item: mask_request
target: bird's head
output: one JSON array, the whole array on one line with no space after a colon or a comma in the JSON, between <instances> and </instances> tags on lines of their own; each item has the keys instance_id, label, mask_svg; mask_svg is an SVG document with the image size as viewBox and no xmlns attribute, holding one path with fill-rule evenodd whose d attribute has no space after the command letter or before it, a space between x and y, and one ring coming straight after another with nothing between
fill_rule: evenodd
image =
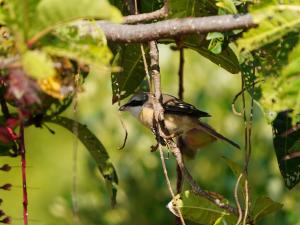
<instances>
[{"instance_id":1,"label":"bird's head","mask_svg":"<svg viewBox=\"0 0 300 225\"><path fill-rule=\"evenodd\" d=\"M138 117L144 105L148 100L149 98L149 94L144 92L145 93L140 93L133 95L127 103L123 105L119 108L119 111L126 111L130 112L133 116Z\"/></svg>"}]
</instances>

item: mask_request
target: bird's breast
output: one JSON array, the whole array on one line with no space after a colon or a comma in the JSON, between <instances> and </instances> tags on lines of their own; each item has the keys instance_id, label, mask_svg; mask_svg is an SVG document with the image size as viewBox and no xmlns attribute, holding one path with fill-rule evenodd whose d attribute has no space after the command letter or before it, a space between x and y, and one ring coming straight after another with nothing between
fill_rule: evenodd
<instances>
[{"instance_id":1,"label":"bird's breast","mask_svg":"<svg viewBox=\"0 0 300 225\"><path fill-rule=\"evenodd\" d=\"M181 134L186 132L194 128L198 125L197 119L186 116L165 113L164 115L165 119L165 125L170 134ZM153 128L153 110L152 108L144 107L139 116L140 121L146 126L151 129Z\"/></svg>"}]
</instances>

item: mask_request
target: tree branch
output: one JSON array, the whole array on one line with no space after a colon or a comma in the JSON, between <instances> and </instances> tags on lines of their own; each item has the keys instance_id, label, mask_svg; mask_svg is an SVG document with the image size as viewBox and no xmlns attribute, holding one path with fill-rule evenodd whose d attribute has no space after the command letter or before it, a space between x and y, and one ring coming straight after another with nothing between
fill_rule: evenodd
<instances>
[{"instance_id":1,"label":"tree branch","mask_svg":"<svg viewBox=\"0 0 300 225\"><path fill-rule=\"evenodd\" d=\"M168 141L168 146L169 148L172 152L175 157L179 167L180 168L183 175L186 179L190 185L194 193L205 198L213 203L217 206L235 215L238 215L238 212L236 208L228 204L224 203L223 203L221 199L217 198L201 188L194 179L185 166L182 157L180 150L176 144L176 143L172 141Z\"/></svg>"},{"instance_id":2,"label":"tree branch","mask_svg":"<svg viewBox=\"0 0 300 225\"><path fill-rule=\"evenodd\" d=\"M150 55L151 65L150 63L151 69L151 75L153 87L154 96L152 98L153 107L154 111L154 123L155 131L158 142L158 147L162 158L162 162L164 173L166 177L167 183L173 199L174 199L174 193L172 189L171 185L169 181L166 168L164 164L165 163L163 157L160 140L162 136L169 135L168 131L165 129L164 124L164 110L161 103L162 99L161 86L160 75L159 58L159 54L157 45L156 41L150 41L149 43ZM186 225L184 219L180 210L176 207L178 211L180 219L182 225Z\"/></svg>"},{"instance_id":3,"label":"tree branch","mask_svg":"<svg viewBox=\"0 0 300 225\"><path fill-rule=\"evenodd\" d=\"M163 7L157 10L152 12L139 14L135 15L131 15L124 17L124 23L127 24L132 24L137 23L150 21L154 20L158 20L163 19L167 17L167 10L166 6L163 6Z\"/></svg>"},{"instance_id":4,"label":"tree branch","mask_svg":"<svg viewBox=\"0 0 300 225\"><path fill-rule=\"evenodd\" d=\"M151 65L151 73L152 83L154 87L154 96L152 96L152 100L154 111L154 123L155 131L158 141L162 138L175 157L179 168L180 168L181 172L191 186L193 192L207 199L212 202L219 207L228 211L233 214L238 215L237 209L228 204L223 203L221 199L217 198L201 188L194 179L189 172L185 166L182 157L180 150L175 142L171 139L164 138L169 135L168 131L164 126L164 111L162 105L161 106L162 95L161 91L159 62L157 44L154 40L149 42Z\"/></svg>"},{"instance_id":5,"label":"tree branch","mask_svg":"<svg viewBox=\"0 0 300 225\"><path fill-rule=\"evenodd\" d=\"M171 19L148 24L126 25L128 24L117 24L105 21L98 21L97 24L104 32L106 36L107 40L115 42L130 43L138 43L165 38L172 38L183 35L197 33L205 33L218 31L220 32L232 30L237 29L245 29L257 26L253 21L251 15L247 14L245 15L230 15L214 16L195 18ZM79 26L95 26L88 22L82 21L76 24Z\"/></svg>"}]
</instances>

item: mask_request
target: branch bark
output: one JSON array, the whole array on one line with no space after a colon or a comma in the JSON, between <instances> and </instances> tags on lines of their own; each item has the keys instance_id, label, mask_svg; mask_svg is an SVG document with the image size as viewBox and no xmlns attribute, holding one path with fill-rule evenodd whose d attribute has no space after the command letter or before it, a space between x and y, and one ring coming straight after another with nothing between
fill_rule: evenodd
<instances>
[{"instance_id":1,"label":"branch bark","mask_svg":"<svg viewBox=\"0 0 300 225\"><path fill-rule=\"evenodd\" d=\"M131 15L124 17L124 23L127 24L132 24L137 23L150 21L155 20L163 19L167 17L167 8L168 7L164 6L163 7L157 10L152 12L139 14L135 15Z\"/></svg>"},{"instance_id":2,"label":"branch bark","mask_svg":"<svg viewBox=\"0 0 300 225\"><path fill-rule=\"evenodd\" d=\"M105 21L98 21L97 24L104 32L106 36L107 40L115 42L128 43L136 43L147 42L153 40L158 40L164 38L172 38L184 35L197 33L220 32L232 30L237 29L245 29L257 26L253 21L251 15L247 14L243 15L230 15L214 16L195 18L171 19L148 24L126 25L128 24L117 24ZM95 25L88 22L82 21L80 23L76 23L80 26L93 26Z\"/></svg>"}]
</instances>

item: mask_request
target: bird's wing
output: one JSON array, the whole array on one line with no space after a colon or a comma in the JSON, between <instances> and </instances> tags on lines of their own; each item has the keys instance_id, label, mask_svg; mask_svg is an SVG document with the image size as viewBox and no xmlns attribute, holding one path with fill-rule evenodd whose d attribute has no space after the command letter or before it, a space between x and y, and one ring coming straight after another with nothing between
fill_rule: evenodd
<instances>
[{"instance_id":1,"label":"bird's wing","mask_svg":"<svg viewBox=\"0 0 300 225\"><path fill-rule=\"evenodd\" d=\"M165 94L163 94L163 102L162 100L163 105L162 105L166 113L173 114L177 114L193 116L198 118L203 117L210 117L211 115L206 112L199 110L194 106L183 101L173 96Z\"/></svg>"}]
</instances>

